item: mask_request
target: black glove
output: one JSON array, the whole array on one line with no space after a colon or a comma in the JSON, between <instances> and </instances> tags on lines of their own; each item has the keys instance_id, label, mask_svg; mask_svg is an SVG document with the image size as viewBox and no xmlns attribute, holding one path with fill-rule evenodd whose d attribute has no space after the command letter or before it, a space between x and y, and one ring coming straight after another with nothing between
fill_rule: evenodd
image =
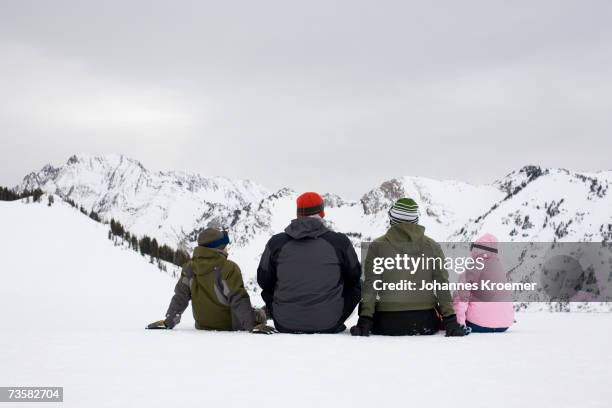
<instances>
[{"instance_id":1,"label":"black glove","mask_svg":"<svg viewBox=\"0 0 612 408\"><path fill-rule=\"evenodd\" d=\"M350 330L351 336L365 336L365 337L369 336L373 326L373 319L369 317L359 317L358 321L356 326L353 326Z\"/></svg>"},{"instance_id":2,"label":"black glove","mask_svg":"<svg viewBox=\"0 0 612 408\"><path fill-rule=\"evenodd\" d=\"M451 315L443 319L444 325L446 332L446 337L461 337L465 335L465 330L464 326L463 326L458 323L455 315Z\"/></svg>"},{"instance_id":3,"label":"black glove","mask_svg":"<svg viewBox=\"0 0 612 408\"><path fill-rule=\"evenodd\" d=\"M145 328L150 329L173 329L180 321L181 316L180 314L176 314L172 317L169 315L167 315L165 320L162 320L154 322L150 324Z\"/></svg>"}]
</instances>

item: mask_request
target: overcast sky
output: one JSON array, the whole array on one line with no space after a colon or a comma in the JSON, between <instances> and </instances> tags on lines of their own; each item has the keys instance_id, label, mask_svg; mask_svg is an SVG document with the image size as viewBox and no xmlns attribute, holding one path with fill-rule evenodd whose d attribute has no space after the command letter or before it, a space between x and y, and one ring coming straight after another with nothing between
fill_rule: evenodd
<instances>
[{"instance_id":1,"label":"overcast sky","mask_svg":"<svg viewBox=\"0 0 612 408\"><path fill-rule=\"evenodd\" d=\"M73 153L122 153L137 159L152 170L184 169L209 175L249 178L272 188L288 185L296 189L332 191L354 198L386 179L405 174L457 179L476 183L489 182L527 163L587 170L612 169L612 2L608 1L377 1L138 1L0 1L0 185L14 185L28 172L48 163L61 164Z\"/></svg>"}]
</instances>

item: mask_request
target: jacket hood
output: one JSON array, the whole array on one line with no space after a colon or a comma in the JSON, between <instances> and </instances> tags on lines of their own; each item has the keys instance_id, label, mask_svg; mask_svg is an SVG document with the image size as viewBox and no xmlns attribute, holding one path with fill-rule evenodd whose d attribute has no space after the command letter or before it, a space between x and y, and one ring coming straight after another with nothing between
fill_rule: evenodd
<instances>
[{"instance_id":1,"label":"jacket hood","mask_svg":"<svg viewBox=\"0 0 612 408\"><path fill-rule=\"evenodd\" d=\"M329 231L320 218L310 217L301 217L291 221L290 225L284 231L291 237L295 239L310 238L315 238Z\"/></svg>"},{"instance_id":2,"label":"jacket hood","mask_svg":"<svg viewBox=\"0 0 612 408\"><path fill-rule=\"evenodd\" d=\"M219 250L205 247L201 246L197 246L193 252L193 260L199 259L216 260L225 260L227 257L224 252Z\"/></svg>"},{"instance_id":3,"label":"jacket hood","mask_svg":"<svg viewBox=\"0 0 612 408\"><path fill-rule=\"evenodd\" d=\"M389 229L381 238L382 242L386 242L399 251L404 250L406 246L406 243L415 243L417 245L423 241L425 237L424 233L425 229L424 227L417 224L407 223L401 223L391 226Z\"/></svg>"},{"instance_id":4,"label":"jacket hood","mask_svg":"<svg viewBox=\"0 0 612 408\"><path fill-rule=\"evenodd\" d=\"M385 239L390 242L414 242L422 240L424 236L425 227L417 224L407 223L399 223L391 226L384 236Z\"/></svg>"}]
</instances>

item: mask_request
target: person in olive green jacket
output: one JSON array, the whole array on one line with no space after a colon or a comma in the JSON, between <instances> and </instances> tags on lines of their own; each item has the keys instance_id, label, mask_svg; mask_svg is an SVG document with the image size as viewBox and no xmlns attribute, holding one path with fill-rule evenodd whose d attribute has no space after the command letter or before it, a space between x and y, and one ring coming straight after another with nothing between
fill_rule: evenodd
<instances>
[{"instance_id":1,"label":"person in olive green jacket","mask_svg":"<svg viewBox=\"0 0 612 408\"><path fill-rule=\"evenodd\" d=\"M237 264L227 258L228 254L225 247L229 244L229 238L227 232L212 228L207 228L198 235L198 246L194 249L192 259L183 266L181 274L164 320L153 323L147 327L153 329L161 328L172 329L180 322L181 316L191 300L196 329L227 331L241 330L269 334L275 330L265 325L267 318L263 310L252 308L249 296L244 286L240 269Z\"/></svg>"},{"instance_id":2,"label":"person in olive green jacket","mask_svg":"<svg viewBox=\"0 0 612 408\"><path fill-rule=\"evenodd\" d=\"M448 283L448 273L443 266L444 255L439 245L424 234L425 228L418 224L418 206L413 199L403 198L396 202L389 211L390 227L386 234L370 243L364 265L364 281L357 325L351 328L351 335L356 336L367 336L371 333L385 335L416 335L435 334L443 323L447 336L464 336L464 328L458 325L453 307L451 295L448 290L419 290L424 282ZM398 258L402 261L409 258L431 259L428 263L423 261L416 267L409 263L395 262ZM413 282L414 288L409 290L402 286L397 286L408 282ZM383 265L383 260L394 260L388 265Z\"/></svg>"}]
</instances>

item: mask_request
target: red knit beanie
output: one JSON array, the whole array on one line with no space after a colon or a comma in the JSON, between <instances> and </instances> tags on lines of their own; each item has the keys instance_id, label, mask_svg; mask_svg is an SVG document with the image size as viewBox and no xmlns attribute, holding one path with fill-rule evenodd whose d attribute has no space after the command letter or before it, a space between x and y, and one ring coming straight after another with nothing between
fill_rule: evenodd
<instances>
[{"instance_id":1,"label":"red knit beanie","mask_svg":"<svg viewBox=\"0 0 612 408\"><path fill-rule=\"evenodd\" d=\"M300 195L297 199L297 217L303 217L318 214L321 218L325 217L324 206L324 202L321 196L314 192L307 192Z\"/></svg>"}]
</instances>

